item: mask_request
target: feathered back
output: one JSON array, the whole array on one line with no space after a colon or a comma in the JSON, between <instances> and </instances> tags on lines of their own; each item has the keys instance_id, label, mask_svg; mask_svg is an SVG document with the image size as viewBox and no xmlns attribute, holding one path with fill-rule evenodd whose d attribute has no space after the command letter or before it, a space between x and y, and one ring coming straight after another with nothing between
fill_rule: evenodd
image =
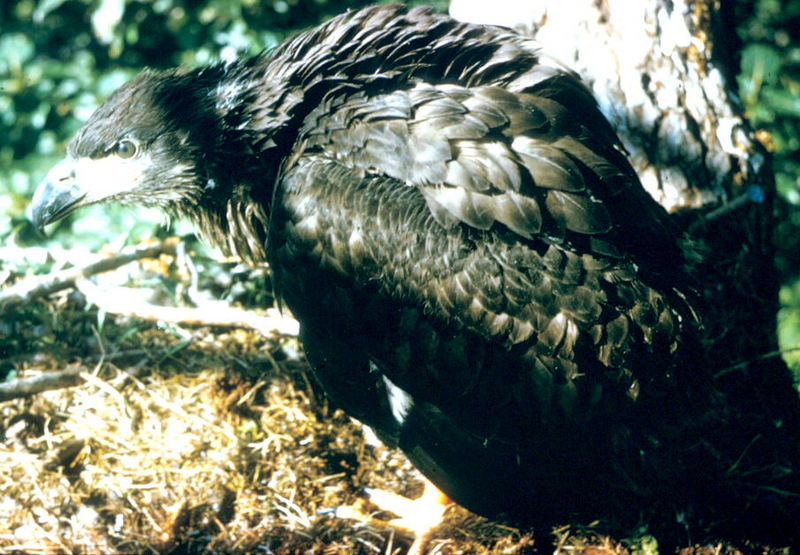
<instances>
[{"instance_id":1,"label":"feathered back","mask_svg":"<svg viewBox=\"0 0 800 555\"><path fill-rule=\"evenodd\" d=\"M285 168L306 149L320 149L365 171L383 172L420 189L437 221L445 227L461 222L485 230L497 223L524 238L538 237L581 251L617 257L631 256L655 276L681 265L682 256L667 214L643 191L616 137L588 90L573 73L539 54L532 42L507 30L461 23L422 7L409 10L399 5L376 7L336 17L324 25L294 37L270 53L226 67L219 105L224 109L229 128L250 134L258 155L273 160L276 179L279 164Z\"/></svg>"}]
</instances>

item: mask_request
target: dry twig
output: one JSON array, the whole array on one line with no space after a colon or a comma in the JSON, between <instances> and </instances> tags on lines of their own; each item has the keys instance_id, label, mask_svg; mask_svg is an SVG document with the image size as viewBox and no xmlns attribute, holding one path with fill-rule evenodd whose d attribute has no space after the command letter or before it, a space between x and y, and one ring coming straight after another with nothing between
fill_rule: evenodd
<instances>
[{"instance_id":1,"label":"dry twig","mask_svg":"<svg viewBox=\"0 0 800 555\"><path fill-rule=\"evenodd\" d=\"M83 382L81 374L86 369L79 365L70 365L64 371L48 372L38 376L17 379L7 383L0 383L0 402L32 395L45 391L70 387L77 385Z\"/></svg>"},{"instance_id":2,"label":"dry twig","mask_svg":"<svg viewBox=\"0 0 800 555\"><path fill-rule=\"evenodd\" d=\"M48 295L74 286L76 281L88 276L112 270L139 259L146 258L154 258L164 254L175 254L177 240L168 240L157 244L145 246L138 246L129 252L107 258L85 266L66 269L42 276L36 276L25 279L4 291L0 292L0 314L4 313L39 297Z\"/></svg>"},{"instance_id":3,"label":"dry twig","mask_svg":"<svg viewBox=\"0 0 800 555\"><path fill-rule=\"evenodd\" d=\"M262 316L253 312L232 307L223 301L214 301L197 308L187 307L170 307L157 305L137 300L135 290L126 287L112 286L100 287L84 279L76 281L76 287L83 293L87 300L106 312L131 316L142 319L190 325L207 325L229 327L245 327L254 329L267 336L275 334L294 336L298 335L298 322L289 316L275 315Z\"/></svg>"},{"instance_id":4,"label":"dry twig","mask_svg":"<svg viewBox=\"0 0 800 555\"><path fill-rule=\"evenodd\" d=\"M163 254L176 255L178 240L169 240L154 245L138 246L117 256L110 257L82 267L76 267L26 279L0 293L0 314L40 297L72 287L81 291L88 301L106 312L126 315L148 320L156 320L180 324L252 328L267 336L275 334L294 336L298 335L298 322L292 318L278 314L265 316L232 307L222 301L212 301L198 308L170 307L156 305L143 301L139 291L132 288L112 286L101 287L84 278L92 275L112 270L139 259L157 257ZM0 402L36 394L45 391L78 385L83 381L80 367L70 366L65 370L17 380L0 385Z\"/></svg>"}]
</instances>

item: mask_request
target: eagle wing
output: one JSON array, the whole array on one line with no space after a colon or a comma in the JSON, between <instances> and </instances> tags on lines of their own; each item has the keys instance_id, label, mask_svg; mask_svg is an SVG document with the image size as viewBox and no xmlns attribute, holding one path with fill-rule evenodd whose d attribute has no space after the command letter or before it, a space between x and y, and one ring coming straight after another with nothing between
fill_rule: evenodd
<instances>
[{"instance_id":1,"label":"eagle wing","mask_svg":"<svg viewBox=\"0 0 800 555\"><path fill-rule=\"evenodd\" d=\"M601 429L629 409L643 391L667 391L671 362L681 340L682 314L656 284L669 272L661 260L678 251L665 213L646 195L590 96L583 113L574 113L552 93L553 83L521 93L497 87L466 87L417 81L407 88L373 96L366 91L325 101L306 118L293 152L284 163L272 208L269 253L275 273L276 289L302 322L305 349L326 389L353 414L375 427L383 438L401 445L421 469L468 507L491 514L478 498L501 502L497 495L471 483L488 468L507 463L526 470L508 479L535 480L539 491L565 462L555 457L542 464L540 449L556 452L561 437L607 450L615 432ZM565 95L589 95L572 76L555 75ZM474 462L455 462L454 457L469 451ZM447 484L456 475L470 484Z\"/></svg>"},{"instance_id":2,"label":"eagle wing","mask_svg":"<svg viewBox=\"0 0 800 555\"><path fill-rule=\"evenodd\" d=\"M535 85L517 93L500 86L433 85L419 80L410 88L373 96L368 91L325 102L308 117L300 133L303 153L320 152L346 165L370 174L387 175L419 189L437 221L446 228L461 223L486 231L497 223L526 239L538 238L579 250L614 256L634 255L638 263L657 271L666 258L672 264L682 256L675 243L674 230L665 212L643 190L616 137L588 90L571 73L544 68Z\"/></svg>"},{"instance_id":3,"label":"eagle wing","mask_svg":"<svg viewBox=\"0 0 800 555\"><path fill-rule=\"evenodd\" d=\"M499 87L468 87L417 82L410 88L372 96L365 92L322 103L305 121L294 153L283 169L281 191L304 201L289 217L298 235L319 243L309 247L338 271L366 284L380 278L387 293L418 304L429 314L459 324L502 344L513 345L533 339L570 355L581 334L589 334L603 366L616 367L636 336L658 351L676 340L678 316L660 294L642 281L644 275L657 282L666 263L675 268L681 259L666 213L646 194L621 151L616 138L586 89L570 74L556 74L530 91L515 93ZM337 225L325 220L324 211L347 213L344 204L360 197L367 203ZM320 175L332 190L310 194ZM438 273L436 256L451 257ZM359 214L383 220L358 224ZM567 105L583 105L583 112L569 111ZM343 234L338 240L333 237L339 228ZM377 236L388 235L383 246ZM628 329L642 327L632 336Z\"/></svg>"}]
</instances>

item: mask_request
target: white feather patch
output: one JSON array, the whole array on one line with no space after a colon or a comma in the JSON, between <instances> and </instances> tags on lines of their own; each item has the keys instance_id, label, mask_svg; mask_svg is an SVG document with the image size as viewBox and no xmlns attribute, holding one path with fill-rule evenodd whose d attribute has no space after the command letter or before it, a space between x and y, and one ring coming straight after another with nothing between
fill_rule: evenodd
<instances>
[{"instance_id":1,"label":"white feather patch","mask_svg":"<svg viewBox=\"0 0 800 555\"><path fill-rule=\"evenodd\" d=\"M414 404L413 398L404 390L395 384L387 377L383 375L383 380L386 386L387 397L392 415L397 423L402 426L407 416ZM373 363L370 364L374 367Z\"/></svg>"},{"instance_id":2,"label":"white feather patch","mask_svg":"<svg viewBox=\"0 0 800 555\"><path fill-rule=\"evenodd\" d=\"M135 191L141 183L144 171L152 165L152 160L149 155L144 154L130 159L123 159L113 155L98 159L93 159L85 157L77 158L74 162L75 181L86 194L85 198L86 202L97 202Z\"/></svg>"}]
</instances>

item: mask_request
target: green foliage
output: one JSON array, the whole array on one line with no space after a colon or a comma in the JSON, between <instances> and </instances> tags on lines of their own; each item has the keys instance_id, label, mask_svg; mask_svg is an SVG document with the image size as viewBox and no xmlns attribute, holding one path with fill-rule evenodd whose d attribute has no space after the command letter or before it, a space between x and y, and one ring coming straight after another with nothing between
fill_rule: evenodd
<instances>
[{"instance_id":1,"label":"green foliage","mask_svg":"<svg viewBox=\"0 0 800 555\"><path fill-rule=\"evenodd\" d=\"M646 534L629 541L630 543L626 542L632 555L659 555L658 541L654 536Z\"/></svg>"},{"instance_id":2,"label":"green foliage","mask_svg":"<svg viewBox=\"0 0 800 555\"><path fill-rule=\"evenodd\" d=\"M752 15L744 21L739 30L745 46L742 52L741 71L739 78L740 93L752 125L769 133L770 147L773 151L778 193L778 213L775 237L778 249L776 261L784 283L781 293L782 310L779 316L779 338L782 349L789 350L800 346L800 39L800 0L755 0ZM800 368L800 352L786 352L786 359Z\"/></svg>"}]
</instances>

